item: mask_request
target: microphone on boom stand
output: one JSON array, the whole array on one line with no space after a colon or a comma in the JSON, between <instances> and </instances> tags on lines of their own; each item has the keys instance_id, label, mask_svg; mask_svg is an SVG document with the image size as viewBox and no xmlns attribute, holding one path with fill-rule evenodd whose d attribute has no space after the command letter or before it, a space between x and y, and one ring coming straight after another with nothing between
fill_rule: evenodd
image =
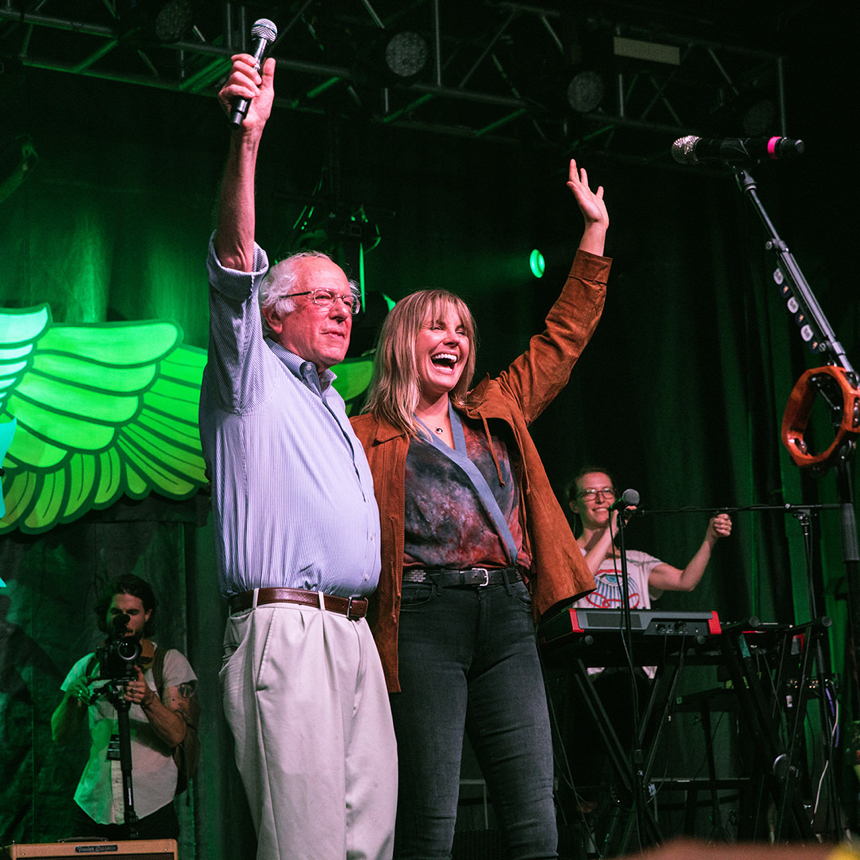
<instances>
[{"instance_id":1,"label":"microphone on boom stand","mask_svg":"<svg viewBox=\"0 0 860 860\"><path fill-rule=\"evenodd\" d=\"M613 545L617 547L621 547L623 540L621 533L626 526L635 511L627 510L628 507L634 507L639 504L640 498L640 494L634 489L627 488L621 495L608 509L610 514L614 511L620 511L616 520L616 532L613 536Z\"/></svg>"}]
</instances>

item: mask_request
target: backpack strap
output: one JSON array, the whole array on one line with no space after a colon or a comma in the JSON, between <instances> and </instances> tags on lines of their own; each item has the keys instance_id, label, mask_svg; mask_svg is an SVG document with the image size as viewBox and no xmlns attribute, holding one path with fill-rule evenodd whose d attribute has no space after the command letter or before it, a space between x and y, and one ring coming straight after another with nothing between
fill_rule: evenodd
<instances>
[{"instance_id":1,"label":"backpack strap","mask_svg":"<svg viewBox=\"0 0 860 860\"><path fill-rule=\"evenodd\" d=\"M163 701L164 671L164 664L167 650L156 646L154 654L152 666L151 667L158 697Z\"/></svg>"}]
</instances>

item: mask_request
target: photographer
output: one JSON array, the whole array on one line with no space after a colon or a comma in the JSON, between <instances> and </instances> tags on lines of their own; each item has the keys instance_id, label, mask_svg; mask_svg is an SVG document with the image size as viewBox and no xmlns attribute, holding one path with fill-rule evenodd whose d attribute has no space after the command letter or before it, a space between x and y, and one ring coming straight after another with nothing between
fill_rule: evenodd
<instances>
[{"instance_id":1,"label":"photographer","mask_svg":"<svg viewBox=\"0 0 860 860\"><path fill-rule=\"evenodd\" d=\"M141 839L179 838L179 824L172 800L177 789L178 772L173 752L185 739L189 727L197 724L196 676L186 658L178 650L159 650L149 637L153 634L157 602L150 585L138 577L130 573L108 582L95 608L99 629L107 635L104 646L78 660L61 686L65 696L51 718L54 743L65 745L73 739L86 712L91 739L90 756L74 796L78 807L74 828L75 836L97 836L112 839L128 839L133 835L125 818L123 782L119 752L119 724L115 701L128 702L134 809L137 819L134 836Z\"/></svg>"}]
</instances>

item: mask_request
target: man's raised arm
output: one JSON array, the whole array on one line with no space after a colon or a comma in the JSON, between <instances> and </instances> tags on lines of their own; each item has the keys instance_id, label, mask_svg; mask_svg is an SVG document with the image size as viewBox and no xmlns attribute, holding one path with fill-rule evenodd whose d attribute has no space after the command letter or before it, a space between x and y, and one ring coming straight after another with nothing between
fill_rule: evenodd
<instances>
[{"instance_id":1,"label":"man's raised arm","mask_svg":"<svg viewBox=\"0 0 860 860\"><path fill-rule=\"evenodd\" d=\"M253 271L255 227L255 170L260 140L271 111L274 95L273 83L275 64L273 57L264 61L261 74L257 71L254 58L246 53L233 56L232 72L217 97L228 116L236 99L243 98L250 100L248 112L240 127L232 131L229 153L220 193L214 248L221 265L226 268L248 272Z\"/></svg>"}]
</instances>

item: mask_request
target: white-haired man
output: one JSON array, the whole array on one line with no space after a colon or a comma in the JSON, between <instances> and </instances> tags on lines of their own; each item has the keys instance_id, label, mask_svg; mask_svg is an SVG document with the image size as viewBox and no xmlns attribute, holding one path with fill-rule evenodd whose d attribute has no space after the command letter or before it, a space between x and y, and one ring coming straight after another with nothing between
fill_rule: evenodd
<instances>
[{"instance_id":1,"label":"white-haired man","mask_svg":"<svg viewBox=\"0 0 860 860\"><path fill-rule=\"evenodd\" d=\"M250 101L246 118L232 133L208 264L210 283L210 346L201 398L200 423L204 452L212 479L218 565L222 592L230 603L221 681L225 712L234 735L236 756L258 834L258 857L267 860L391 857L396 800L396 749L386 689L378 654L364 614L379 573L379 521L367 459L349 424L342 399L333 388L330 368L344 359L359 298L342 269L326 256L301 253L268 270L267 254L255 243L254 177L260 139L273 105L274 60L268 59L260 72L250 55L237 55L219 98L226 111L239 97Z\"/></svg>"}]
</instances>

